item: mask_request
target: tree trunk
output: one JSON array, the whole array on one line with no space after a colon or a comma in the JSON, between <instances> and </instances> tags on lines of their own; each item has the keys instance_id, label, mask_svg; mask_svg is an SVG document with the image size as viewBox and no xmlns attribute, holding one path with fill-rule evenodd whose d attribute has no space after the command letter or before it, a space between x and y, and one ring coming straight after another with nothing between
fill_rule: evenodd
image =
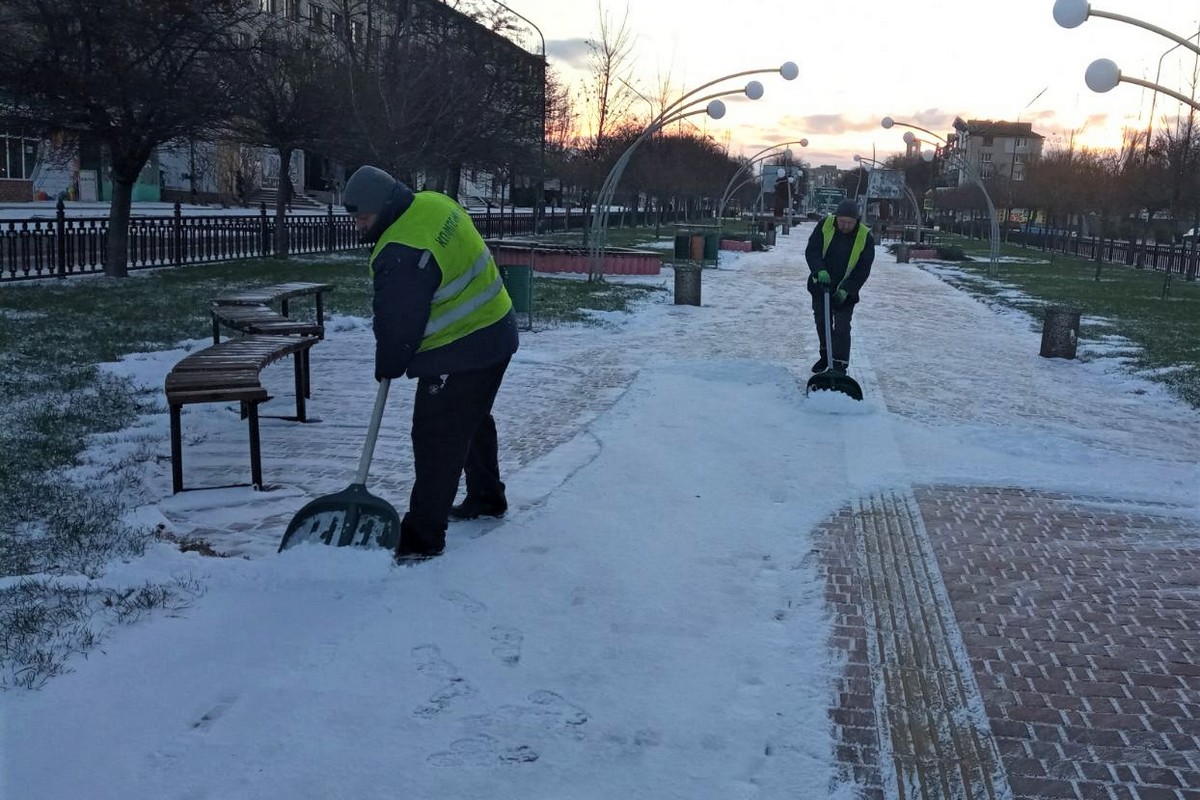
<instances>
[{"instance_id":1,"label":"tree trunk","mask_svg":"<svg viewBox=\"0 0 1200 800\"><path fill-rule=\"evenodd\" d=\"M279 189L276 196L273 248L273 255L278 258L287 258L289 254L289 242L288 229L286 224L287 210L292 198L293 188L290 176L290 163L294 148L282 148L278 149L280 157L280 166Z\"/></svg>"},{"instance_id":2,"label":"tree trunk","mask_svg":"<svg viewBox=\"0 0 1200 800\"><path fill-rule=\"evenodd\" d=\"M111 277L123 278L128 276L129 228L132 193L134 180L119 180L114 173L113 180L113 195L110 206L107 249L104 273Z\"/></svg>"}]
</instances>

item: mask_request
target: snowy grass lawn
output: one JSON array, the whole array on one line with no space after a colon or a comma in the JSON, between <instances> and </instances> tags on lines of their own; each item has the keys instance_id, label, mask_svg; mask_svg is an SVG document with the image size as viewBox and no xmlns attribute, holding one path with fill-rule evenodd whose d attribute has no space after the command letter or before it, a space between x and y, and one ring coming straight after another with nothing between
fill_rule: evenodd
<instances>
[{"instance_id":1,"label":"snowy grass lawn","mask_svg":"<svg viewBox=\"0 0 1200 800\"><path fill-rule=\"evenodd\" d=\"M1030 312L1039 322L1044 305L1070 306L1081 310L1081 336L1097 338L1107 335L1120 336L1137 346L1130 356L1132 365L1165 385L1194 408L1200 408L1200 283L1172 275L1168 298L1162 298L1164 273L1113 264L1103 264L1099 281L1095 280L1096 262L1058 253L1053 254L1007 245L1002 248L1005 258L999 265L994 279L987 279L987 252L981 252L979 243L959 237L953 237L975 260L961 262L958 269L938 269L939 274L954 285L999 303Z\"/></svg>"}]
</instances>

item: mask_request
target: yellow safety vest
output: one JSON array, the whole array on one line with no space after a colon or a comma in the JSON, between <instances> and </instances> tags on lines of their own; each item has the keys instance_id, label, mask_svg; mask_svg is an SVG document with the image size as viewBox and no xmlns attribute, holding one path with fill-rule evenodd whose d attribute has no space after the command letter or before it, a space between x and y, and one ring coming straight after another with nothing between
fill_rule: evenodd
<instances>
[{"instance_id":1,"label":"yellow safety vest","mask_svg":"<svg viewBox=\"0 0 1200 800\"><path fill-rule=\"evenodd\" d=\"M846 272L839 283L839 287L849 276L857 264L864 250L869 232L868 228L860 222L857 226L857 230L848 261ZM828 250L836 230L835 217L827 216L822 224L822 232L823 240L822 257Z\"/></svg>"},{"instance_id":2,"label":"yellow safety vest","mask_svg":"<svg viewBox=\"0 0 1200 800\"><path fill-rule=\"evenodd\" d=\"M430 317L417 352L423 352L446 345L503 319L513 306L492 256L464 209L448 197L437 192L421 192L415 194L411 205L382 235L371 253L370 272L373 279L375 259L387 245L397 242L425 252L421 256L422 267L433 257L442 271L441 283L434 294Z\"/></svg>"}]
</instances>

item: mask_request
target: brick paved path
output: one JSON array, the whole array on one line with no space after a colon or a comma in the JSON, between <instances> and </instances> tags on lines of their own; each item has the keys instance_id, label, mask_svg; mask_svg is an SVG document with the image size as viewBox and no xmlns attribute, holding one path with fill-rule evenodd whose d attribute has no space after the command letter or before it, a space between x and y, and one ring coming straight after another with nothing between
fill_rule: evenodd
<instances>
[{"instance_id":1,"label":"brick paved path","mask_svg":"<svg viewBox=\"0 0 1200 800\"><path fill-rule=\"evenodd\" d=\"M1126 800L1200 800L1200 522L1172 515L1175 509L1020 489L936 487L915 488L911 504L884 497L863 502L831 519L821 538L828 579L827 598L838 615L838 645L848 656L839 705L830 713L841 734L838 755L844 774L862 783L864 797L994 797ZM972 742L971 697L957 704L951 687L961 679L978 690L1003 768L981 771L979 755L990 752L986 741ZM927 639L906 649L875 644L902 641L896 631L917 631ZM939 630L938 586L945 592L951 628ZM893 598L880 591L890 569L897 592ZM963 643L969 668L954 656L956 641ZM920 516L919 531L903 530L906 519ZM906 552L908 543L927 544L931 552ZM925 566L935 566L938 574L919 577ZM912 624L924 615L932 625Z\"/></svg>"}]
</instances>

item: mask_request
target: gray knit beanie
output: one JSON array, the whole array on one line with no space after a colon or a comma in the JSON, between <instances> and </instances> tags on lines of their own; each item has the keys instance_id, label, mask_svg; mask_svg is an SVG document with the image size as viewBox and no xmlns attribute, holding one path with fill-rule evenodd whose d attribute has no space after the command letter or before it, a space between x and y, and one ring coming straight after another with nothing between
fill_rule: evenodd
<instances>
[{"instance_id":1,"label":"gray knit beanie","mask_svg":"<svg viewBox=\"0 0 1200 800\"><path fill-rule=\"evenodd\" d=\"M367 165L355 171L347 182L343 195L343 205L349 214L376 214L382 211L399 182L386 172L376 167Z\"/></svg>"},{"instance_id":2,"label":"gray knit beanie","mask_svg":"<svg viewBox=\"0 0 1200 800\"><path fill-rule=\"evenodd\" d=\"M839 217L843 216L847 217L851 217L857 220L860 218L860 214L858 205L854 200L846 199L838 204L834 215Z\"/></svg>"}]
</instances>

